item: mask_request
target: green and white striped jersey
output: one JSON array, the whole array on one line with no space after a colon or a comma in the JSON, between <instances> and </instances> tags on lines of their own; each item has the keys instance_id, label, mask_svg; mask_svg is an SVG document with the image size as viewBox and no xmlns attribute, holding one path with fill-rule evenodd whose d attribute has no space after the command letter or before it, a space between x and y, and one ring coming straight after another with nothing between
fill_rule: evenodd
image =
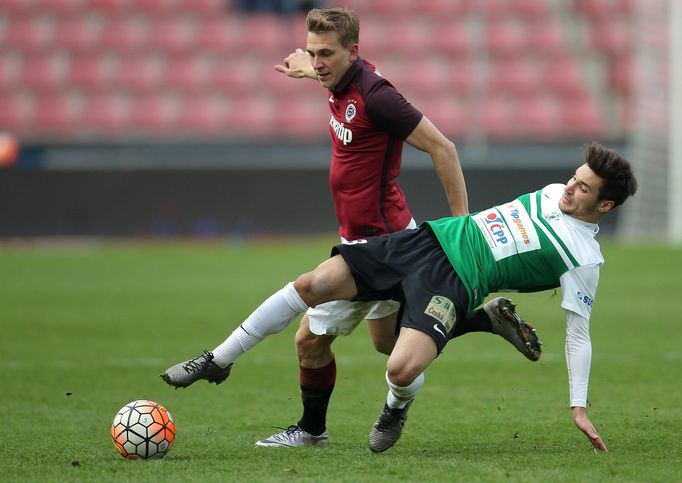
<instances>
[{"instance_id":1,"label":"green and white striped jersey","mask_svg":"<svg viewBox=\"0 0 682 483\"><path fill-rule=\"evenodd\" d=\"M561 287L563 294L562 306L589 320L592 302L595 296L599 277L599 267L604 261L595 237L599 227L595 224L587 223L560 212L559 201L563 193L564 184L552 184L536 192L523 195L513 201L464 217L448 218L427 222L437 237L450 262L457 272L470 295L469 312L480 305L489 293L503 291L534 292Z\"/></svg>"}]
</instances>

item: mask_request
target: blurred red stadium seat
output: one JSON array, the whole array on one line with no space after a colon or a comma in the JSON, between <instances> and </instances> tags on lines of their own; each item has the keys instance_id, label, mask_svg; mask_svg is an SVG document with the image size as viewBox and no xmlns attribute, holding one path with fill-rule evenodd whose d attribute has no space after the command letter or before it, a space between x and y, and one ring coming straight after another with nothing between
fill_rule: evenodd
<instances>
[{"instance_id":1,"label":"blurred red stadium seat","mask_svg":"<svg viewBox=\"0 0 682 483\"><path fill-rule=\"evenodd\" d=\"M16 61L8 56L0 56L0 93L9 93L18 86L19 74L16 65Z\"/></svg>"},{"instance_id":2,"label":"blurred red stadium seat","mask_svg":"<svg viewBox=\"0 0 682 483\"><path fill-rule=\"evenodd\" d=\"M276 107L272 98L263 96L231 96L226 105L226 135L238 137L257 137L270 136L277 133L275 122L275 111Z\"/></svg>"},{"instance_id":3,"label":"blurred red stadium seat","mask_svg":"<svg viewBox=\"0 0 682 483\"><path fill-rule=\"evenodd\" d=\"M318 138L323 138L327 132L327 125L330 114L322 100L311 95L296 98L286 97L280 98L274 109L274 127L276 132L298 139L307 140Z\"/></svg>"},{"instance_id":4,"label":"blurred red stadium seat","mask_svg":"<svg viewBox=\"0 0 682 483\"><path fill-rule=\"evenodd\" d=\"M185 132L196 134L203 134L212 135L222 133L225 129L226 110L223 99L221 95L213 94L198 93L198 94L184 97L179 111L178 128Z\"/></svg>"},{"instance_id":5,"label":"blurred red stadium seat","mask_svg":"<svg viewBox=\"0 0 682 483\"><path fill-rule=\"evenodd\" d=\"M419 98L415 98L414 105L418 109L447 136L461 136L465 133L470 120L468 117L468 105L463 101L464 97L443 93L435 95L429 95Z\"/></svg>"},{"instance_id":6,"label":"blurred red stadium seat","mask_svg":"<svg viewBox=\"0 0 682 483\"><path fill-rule=\"evenodd\" d=\"M103 90L111 87L113 78L113 73L111 67L107 58L97 53L89 54L72 57L69 65L68 80L71 85L78 88L91 91L94 90Z\"/></svg>"},{"instance_id":7,"label":"blurred red stadium seat","mask_svg":"<svg viewBox=\"0 0 682 483\"><path fill-rule=\"evenodd\" d=\"M552 57L545 60L540 77L546 88L562 96L574 96L586 92L586 81L580 66L578 59L568 56L561 56L557 57Z\"/></svg>"},{"instance_id":8,"label":"blurred red stadium seat","mask_svg":"<svg viewBox=\"0 0 682 483\"><path fill-rule=\"evenodd\" d=\"M527 46L526 41L526 36L523 24L518 22L511 22L506 19L499 20L495 19L487 21L485 37L485 46L489 54L494 57L498 57L522 54Z\"/></svg>"},{"instance_id":9,"label":"blurred red stadium seat","mask_svg":"<svg viewBox=\"0 0 682 483\"><path fill-rule=\"evenodd\" d=\"M530 22L526 24L526 32L528 52L536 53L547 56L565 55L569 49L568 38L561 23L555 17L547 17L547 18Z\"/></svg>"},{"instance_id":10,"label":"blurred red stadium seat","mask_svg":"<svg viewBox=\"0 0 682 483\"><path fill-rule=\"evenodd\" d=\"M460 17L469 13L472 11L473 5L476 0L459 0L455 1L451 0L420 0L419 2L415 2L410 6L415 12L428 14L433 17L441 20L446 19L451 19L454 17Z\"/></svg>"},{"instance_id":11,"label":"blurred red stadium seat","mask_svg":"<svg viewBox=\"0 0 682 483\"><path fill-rule=\"evenodd\" d=\"M7 93L0 90L0 129L7 131L20 133L29 127L28 107L25 99L13 93Z\"/></svg>"},{"instance_id":12,"label":"blurred red stadium seat","mask_svg":"<svg viewBox=\"0 0 682 483\"><path fill-rule=\"evenodd\" d=\"M431 43L431 33L428 25L418 19L407 17L406 18L396 19L389 23L388 27L384 33L387 43L391 50L402 55L417 55L425 53L429 50Z\"/></svg>"},{"instance_id":13,"label":"blurred red stadium seat","mask_svg":"<svg viewBox=\"0 0 682 483\"><path fill-rule=\"evenodd\" d=\"M131 128L145 132L157 134L167 133L171 132L176 120L172 108L170 99L161 95L150 94L137 97L133 99L132 104L130 120L130 124Z\"/></svg>"},{"instance_id":14,"label":"blurred red stadium seat","mask_svg":"<svg viewBox=\"0 0 682 483\"><path fill-rule=\"evenodd\" d=\"M95 11L100 11L106 14L116 14L121 13L127 10L130 4L136 0L85 0L84 8Z\"/></svg>"},{"instance_id":15,"label":"blurred red stadium seat","mask_svg":"<svg viewBox=\"0 0 682 483\"><path fill-rule=\"evenodd\" d=\"M234 18L220 17L213 17L202 20L200 25L197 30L194 41L196 48L205 51L212 51L226 56L238 51L241 32L241 28L238 22Z\"/></svg>"},{"instance_id":16,"label":"blurred red stadium seat","mask_svg":"<svg viewBox=\"0 0 682 483\"><path fill-rule=\"evenodd\" d=\"M248 16L242 18L242 35L236 36L237 47L240 51L244 50L262 55L274 54L281 55L285 55L289 52L283 53L279 50L282 43L282 38L289 38L279 15L262 13Z\"/></svg>"},{"instance_id":17,"label":"blurred red stadium seat","mask_svg":"<svg viewBox=\"0 0 682 483\"><path fill-rule=\"evenodd\" d=\"M120 52L135 52L144 46L145 38L145 29L137 17L122 16L110 17L105 20L100 38L100 47L104 49Z\"/></svg>"},{"instance_id":18,"label":"blurred red stadium seat","mask_svg":"<svg viewBox=\"0 0 682 483\"><path fill-rule=\"evenodd\" d=\"M404 61L400 69L402 74L396 82L399 90L403 89L413 92L422 92L433 93L443 91L447 89L450 81L448 74L447 64L437 57L425 57L419 57L410 62Z\"/></svg>"},{"instance_id":19,"label":"blurred red stadium seat","mask_svg":"<svg viewBox=\"0 0 682 483\"><path fill-rule=\"evenodd\" d=\"M489 137L493 138L509 136L513 129L516 121L512 116L510 101L504 96L493 95L485 98L482 103L483 113L483 125L485 132Z\"/></svg>"},{"instance_id":20,"label":"blurred red stadium seat","mask_svg":"<svg viewBox=\"0 0 682 483\"><path fill-rule=\"evenodd\" d=\"M589 46L593 49L613 56L626 54L632 51L632 37L633 33L631 24L628 21L616 19L608 21L592 23L589 30Z\"/></svg>"},{"instance_id":21,"label":"blurred red stadium seat","mask_svg":"<svg viewBox=\"0 0 682 483\"><path fill-rule=\"evenodd\" d=\"M546 17L550 14L549 6L547 0L479 0L479 4L487 16L504 17L515 16L522 17L528 20Z\"/></svg>"},{"instance_id":22,"label":"blurred red stadium seat","mask_svg":"<svg viewBox=\"0 0 682 483\"><path fill-rule=\"evenodd\" d=\"M461 95L466 93L472 89L477 78L475 74L476 65L475 65L473 60L465 59L459 59L449 62L443 62L446 68L445 73L445 78L448 90L453 90Z\"/></svg>"},{"instance_id":23,"label":"blurred red stadium seat","mask_svg":"<svg viewBox=\"0 0 682 483\"><path fill-rule=\"evenodd\" d=\"M76 114L75 105L70 96L64 93L58 93L39 96L35 99L34 112L32 123L37 131L51 135L68 135L73 133L75 128Z\"/></svg>"},{"instance_id":24,"label":"blurred red stadium seat","mask_svg":"<svg viewBox=\"0 0 682 483\"><path fill-rule=\"evenodd\" d=\"M45 54L30 55L22 57L20 72L20 81L23 87L38 91L57 90L65 86L66 74L63 64L56 54L49 53Z\"/></svg>"},{"instance_id":25,"label":"blurred red stadium seat","mask_svg":"<svg viewBox=\"0 0 682 483\"><path fill-rule=\"evenodd\" d=\"M2 40L3 48L11 48L18 49L24 52L43 50L49 47L49 31L44 16L17 16L9 18L5 28L4 39Z\"/></svg>"},{"instance_id":26,"label":"blurred red stadium seat","mask_svg":"<svg viewBox=\"0 0 682 483\"><path fill-rule=\"evenodd\" d=\"M222 91L230 95L256 92L260 90L258 74L259 63L250 57L241 57L229 58L218 57L211 59L208 68L208 83L210 87L216 90Z\"/></svg>"},{"instance_id":27,"label":"blurred red stadium seat","mask_svg":"<svg viewBox=\"0 0 682 483\"><path fill-rule=\"evenodd\" d=\"M512 58L499 60L492 65L490 69L490 88L496 92L508 93L512 95L520 95L532 93L542 89L543 87L537 72L537 67L534 62L522 57L516 57Z\"/></svg>"},{"instance_id":28,"label":"blurred red stadium seat","mask_svg":"<svg viewBox=\"0 0 682 483\"><path fill-rule=\"evenodd\" d=\"M83 10L86 0L39 0L39 6L42 11L47 11L61 17L77 14Z\"/></svg>"},{"instance_id":29,"label":"blurred red stadium seat","mask_svg":"<svg viewBox=\"0 0 682 483\"><path fill-rule=\"evenodd\" d=\"M167 60L162 77L164 85L170 88L185 91L200 91L205 88L208 81L208 73L206 63L201 57L190 55L187 56L173 57Z\"/></svg>"},{"instance_id":30,"label":"blurred red stadium seat","mask_svg":"<svg viewBox=\"0 0 682 483\"><path fill-rule=\"evenodd\" d=\"M231 2L227 2L224 0L178 0L178 1L175 7L177 10L192 13L197 15L203 19L208 19L216 16L217 15L228 13L230 10L230 6Z\"/></svg>"},{"instance_id":31,"label":"blurred red stadium seat","mask_svg":"<svg viewBox=\"0 0 682 483\"><path fill-rule=\"evenodd\" d=\"M0 12L5 12L10 15L23 14L32 9L33 8L37 0L3 0L0 8Z\"/></svg>"},{"instance_id":32,"label":"blurred red stadium seat","mask_svg":"<svg viewBox=\"0 0 682 483\"><path fill-rule=\"evenodd\" d=\"M632 78L634 74L632 57L628 55L621 55L612 59L609 66L608 75L608 83L610 87L617 91L621 95L626 96L631 93L632 85Z\"/></svg>"},{"instance_id":33,"label":"blurred red stadium seat","mask_svg":"<svg viewBox=\"0 0 682 483\"><path fill-rule=\"evenodd\" d=\"M573 0L572 4L574 9L578 12L594 20L600 21L612 19L616 16L627 16L632 14L634 6L634 0Z\"/></svg>"},{"instance_id":34,"label":"blurred red stadium seat","mask_svg":"<svg viewBox=\"0 0 682 483\"><path fill-rule=\"evenodd\" d=\"M74 52L83 52L95 49L99 39L99 30L97 25L93 18L82 15L77 15L72 17L63 17L58 19L54 27L53 44L53 48L62 48Z\"/></svg>"},{"instance_id":35,"label":"blurred red stadium seat","mask_svg":"<svg viewBox=\"0 0 682 483\"><path fill-rule=\"evenodd\" d=\"M406 0L373 0L371 7L373 12L386 17L403 17L410 14L409 13L413 3Z\"/></svg>"},{"instance_id":36,"label":"blurred red stadium seat","mask_svg":"<svg viewBox=\"0 0 682 483\"><path fill-rule=\"evenodd\" d=\"M176 4L176 0L133 0L132 5L135 10L142 12L153 14L161 14L166 13L170 11L175 8Z\"/></svg>"},{"instance_id":37,"label":"blurred red stadium seat","mask_svg":"<svg viewBox=\"0 0 682 483\"><path fill-rule=\"evenodd\" d=\"M544 138L555 138L562 135L558 106L556 102L552 97L545 95L536 93L521 97L515 98L516 106L514 110L514 115L516 122L514 130L516 134L529 138L543 137Z\"/></svg>"},{"instance_id":38,"label":"blurred red stadium seat","mask_svg":"<svg viewBox=\"0 0 682 483\"><path fill-rule=\"evenodd\" d=\"M194 46L194 27L185 15L181 13L178 15L168 16L153 19L147 27L148 33L146 43L147 47L159 50L168 54L176 54L190 51Z\"/></svg>"},{"instance_id":39,"label":"blurred red stadium seat","mask_svg":"<svg viewBox=\"0 0 682 483\"><path fill-rule=\"evenodd\" d=\"M120 87L134 91L150 91L156 89L162 85L162 78L161 76L162 68L160 60L156 56L149 54L141 54L139 55L126 55L118 57L118 65L116 69L115 81Z\"/></svg>"},{"instance_id":40,"label":"blurred red stadium seat","mask_svg":"<svg viewBox=\"0 0 682 483\"><path fill-rule=\"evenodd\" d=\"M473 34L470 32L469 26L466 22L458 21L443 22L439 21L435 25L431 34L434 47L441 53L450 56L465 56L470 53L474 44Z\"/></svg>"},{"instance_id":41,"label":"blurred red stadium seat","mask_svg":"<svg viewBox=\"0 0 682 483\"><path fill-rule=\"evenodd\" d=\"M107 93L88 97L85 99L83 112L81 129L97 132L106 132L107 135L122 132L128 124L129 116L129 110L125 99L120 95L115 95L111 93Z\"/></svg>"},{"instance_id":42,"label":"blurred red stadium seat","mask_svg":"<svg viewBox=\"0 0 682 483\"><path fill-rule=\"evenodd\" d=\"M560 119L562 129L566 135L583 136L587 135L594 136L598 136L604 134L606 126L599 106L596 100L588 95L569 98L564 98L561 107Z\"/></svg>"}]
</instances>

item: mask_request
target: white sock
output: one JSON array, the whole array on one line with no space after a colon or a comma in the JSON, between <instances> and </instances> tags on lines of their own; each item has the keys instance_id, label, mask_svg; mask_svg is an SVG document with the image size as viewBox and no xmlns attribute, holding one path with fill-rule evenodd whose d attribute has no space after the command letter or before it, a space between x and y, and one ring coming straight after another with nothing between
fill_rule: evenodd
<instances>
[{"instance_id":1,"label":"white sock","mask_svg":"<svg viewBox=\"0 0 682 483\"><path fill-rule=\"evenodd\" d=\"M404 408L407 403L414 398L416 394L423 384L425 377L423 372L418 375L412 383L404 387L393 384L389 379L387 371L386 373L386 379L389 389L386 403L391 408Z\"/></svg>"},{"instance_id":2,"label":"white sock","mask_svg":"<svg viewBox=\"0 0 682 483\"><path fill-rule=\"evenodd\" d=\"M227 339L212 351L214 357L213 361L221 367L225 367L230 364L242 354L252 348L268 336L282 331L298 315L306 311L308 307L295 290L292 281L284 287L264 301L242 324L233 331Z\"/></svg>"}]
</instances>

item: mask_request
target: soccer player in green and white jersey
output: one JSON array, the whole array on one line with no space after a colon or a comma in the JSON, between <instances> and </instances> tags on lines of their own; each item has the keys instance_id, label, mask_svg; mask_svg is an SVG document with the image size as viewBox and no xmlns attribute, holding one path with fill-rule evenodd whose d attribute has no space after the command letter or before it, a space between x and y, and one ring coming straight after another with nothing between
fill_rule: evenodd
<instances>
[{"instance_id":1,"label":"soccer player in green and white jersey","mask_svg":"<svg viewBox=\"0 0 682 483\"><path fill-rule=\"evenodd\" d=\"M330 257L311 272L302 275L266 300L250 317L267 320L269 325L285 325L310 307L334 300L372 301L377 300L400 300L401 304L399 315L400 333L387 364L386 378L389 388L386 403L369 436L370 450L381 453L393 446L400 436L411 404L423 381L422 373L451 339L461 333L463 322L489 293L503 290L538 291L561 287L563 294L562 305L567 317L566 358L569 376L570 404L575 424L589 439L596 450L607 451L605 444L587 415L587 394L591 355L589 320L603 260L596 237L599 219L635 193L638 184L628 161L614 151L594 142L586 147L585 161L565 185L554 184L479 213L427 222L418 228L335 246Z\"/></svg>"}]
</instances>

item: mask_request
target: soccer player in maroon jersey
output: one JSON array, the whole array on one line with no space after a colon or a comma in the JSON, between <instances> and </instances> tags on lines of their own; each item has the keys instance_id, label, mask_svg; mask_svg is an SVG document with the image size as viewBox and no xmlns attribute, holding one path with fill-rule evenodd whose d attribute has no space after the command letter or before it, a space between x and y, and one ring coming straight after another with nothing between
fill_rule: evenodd
<instances>
[{"instance_id":1,"label":"soccer player in maroon jersey","mask_svg":"<svg viewBox=\"0 0 682 483\"><path fill-rule=\"evenodd\" d=\"M417 226L404 194L396 181L399 175L404 142L429 154L442 185L453 217L468 214L468 203L464 179L455 146L419 111L414 107L368 62L359 57L359 20L356 12L341 8L311 10L306 19L308 32L306 51L299 48L274 69L290 77L316 79L327 91L325 98L331 112L328 128L332 144L332 155L329 179L343 243L349 243ZM362 320L367 320L370 335L376 350L389 355L395 343L397 314L401 304L397 301L359 302L335 301L310 308L303 317L296 335L304 416L297 424L256 443L260 446L298 446L327 444L326 411L336 380L336 367L331 345L337 335L349 335ZM263 309L262 313L245 321L221 344L213 350L169 368L161 377L174 387L186 387L201 378L219 384L228 377L233 360L269 335L281 331L285 326L272 327L269 316L275 308ZM509 299L499 298L489 302L458 328L463 333L478 331L493 332L505 338L529 359L536 360L540 357L540 344L533 329L519 318ZM422 385L422 374L415 384Z\"/></svg>"}]
</instances>

